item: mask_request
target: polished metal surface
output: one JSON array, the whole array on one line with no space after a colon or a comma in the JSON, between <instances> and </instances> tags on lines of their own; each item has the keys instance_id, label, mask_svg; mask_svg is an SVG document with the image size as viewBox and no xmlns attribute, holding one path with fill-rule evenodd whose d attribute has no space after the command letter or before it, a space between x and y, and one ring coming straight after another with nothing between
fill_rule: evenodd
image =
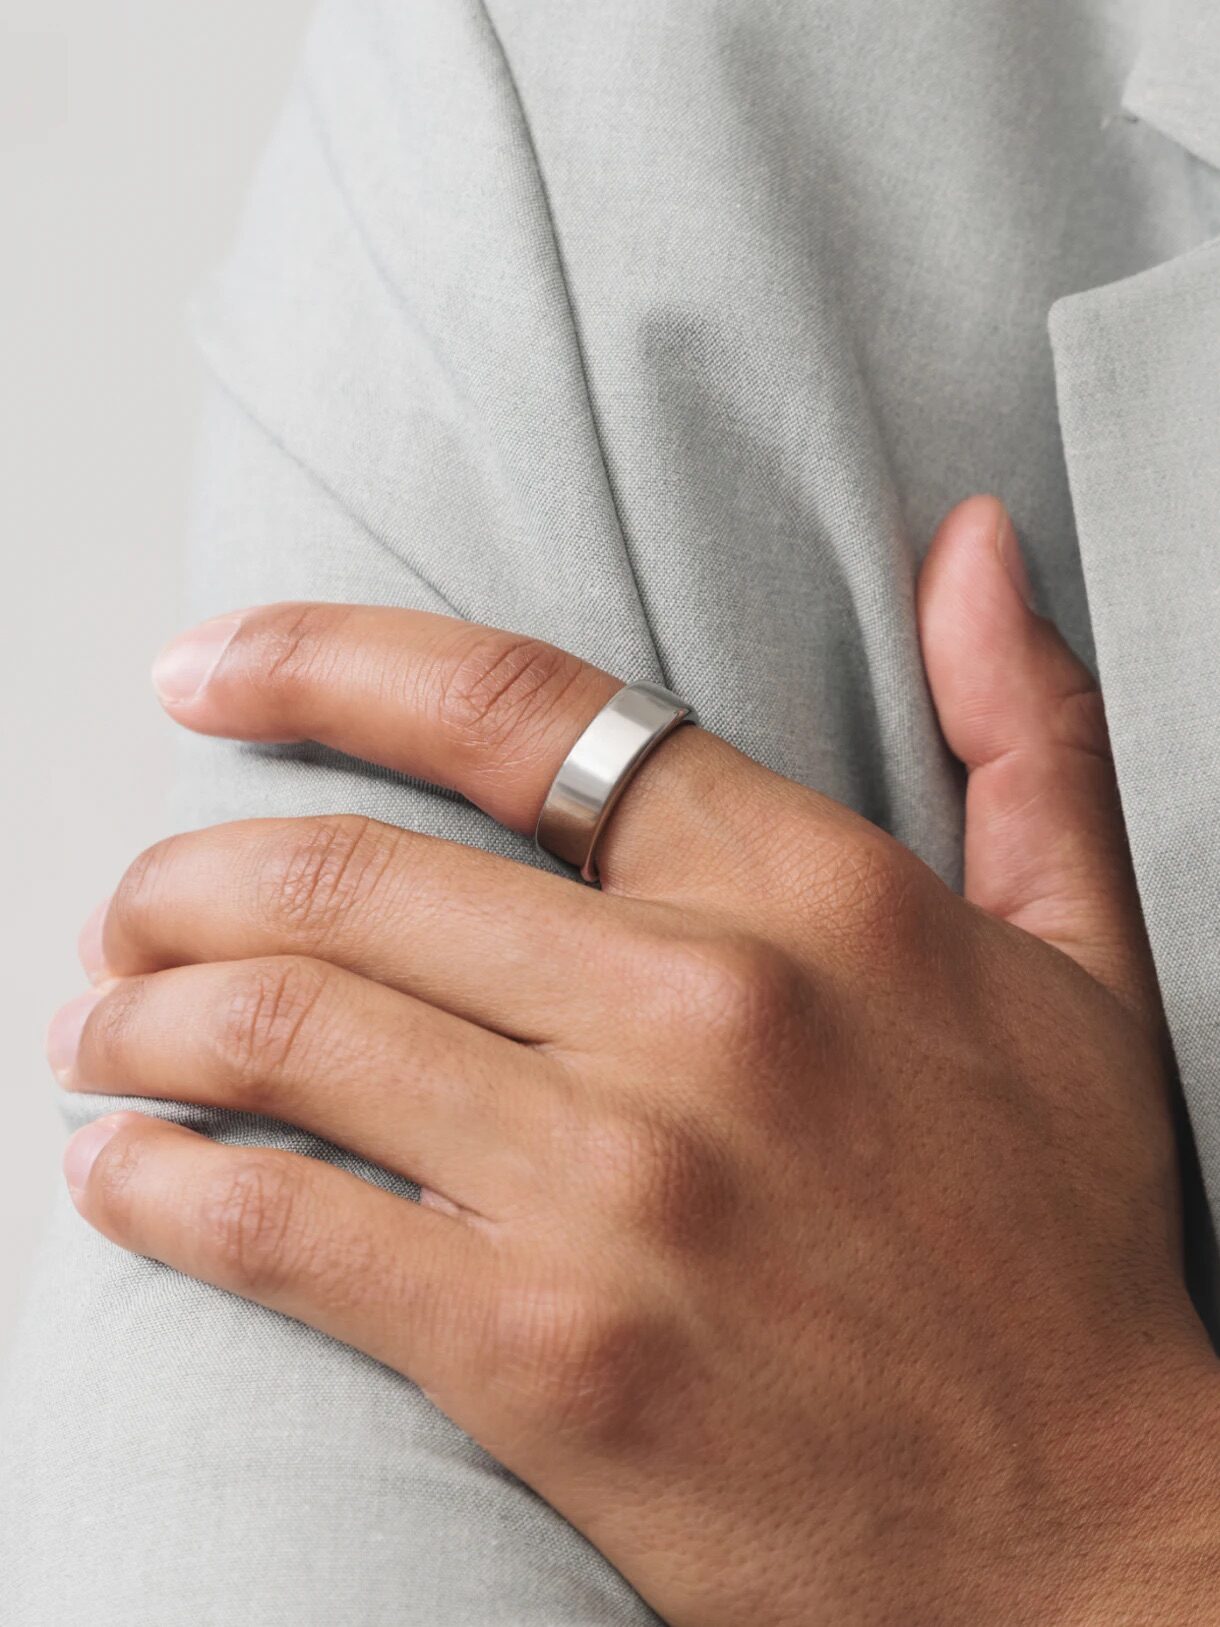
<instances>
[{"instance_id":1,"label":"polished metal surface","mask_svg":"<svg viewBox=\"0 0 1220 1627\"><path fill-rule=\"evenodd\" d=\"M575 867L587 883L598 883L595 847L610 815L633 774L652 750L681 724L696 721L693 710L672 692L647 682L627 685L609 700L576 741L554 779L538 819L535 835L537 846Z\"/></svg>"}]
</instances>

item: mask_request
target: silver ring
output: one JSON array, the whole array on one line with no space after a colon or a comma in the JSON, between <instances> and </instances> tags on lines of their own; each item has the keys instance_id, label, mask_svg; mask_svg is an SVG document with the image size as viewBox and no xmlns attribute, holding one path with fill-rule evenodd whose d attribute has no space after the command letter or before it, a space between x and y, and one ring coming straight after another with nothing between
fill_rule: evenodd
<instances>
[{"instance_id":1,"label":"silver ring","mask_svg":"<svg viewBox=\"0 0 1220 1627\"><path fill-rule=\"evenodd\" d=\"M683 723L696 721L693 709L670 691L648 683L633 683L619 690L599 711L574 744L555 777L538 818L534 839L539 849L550 853L577 869L587 883L596 884L599 878L595 858L596 844L618 800L637 769L654 748Z\"/></svg>"}]
</instances>

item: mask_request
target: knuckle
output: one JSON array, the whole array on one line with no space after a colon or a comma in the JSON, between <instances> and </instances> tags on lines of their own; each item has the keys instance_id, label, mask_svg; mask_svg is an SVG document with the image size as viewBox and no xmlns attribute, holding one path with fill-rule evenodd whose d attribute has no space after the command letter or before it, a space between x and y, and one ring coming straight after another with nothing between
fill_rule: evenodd
<instances>
[{"instance_id":1,"label":"knuckle","mask_svg":"<svg viewBox=\"0 0 1220 1627\"><path fill-rule=\"evenodd\" d=\"M580 1165L582 1182L615 1232L629 1232L660 1252L683 1251L707 1243L732 1214L735 1194L726 1159L711 1130L674 1113L652 1117L621 1113L598 1120L583 1140Z\"/></svg>"},{"instance_id":2,"label":"knuckle","mask_svg":"<svg viewBox=\"0 0 1220 1627\"><path fill-rule=\"evenodd\" d=\"M266 1153L245 1153L214 1180L204 1202L203 1226L206 1243L225 1280L239 1292L263 1295L295 1280L301 1273L304 1246L301 1229L293 1222L298 1199L297 1184L282 1158Z\"/></svg>"},{"instance_id":3,"label":"knuckle","mask_svg":"<svg viewBox=\"0 0 1220 1627\"><path fill-rule=\"evenodd\" d=\"M268 687L283 692L301 684L307 685L325 680L338 655L335 635L348 612L343 607L325 603L288 602L263 608L248 628L257 640L256 648L262 657L256 676Z\"/></svg>"},{"instance_id":4,"label":"knuckle","mask_svg":"<svg viewBox=\"0 0 1220 1627\"><path fill-rule=\"evenodd\" d=\"M241 963L224 990L215 1022L212 1041L226 1071L240 1086L246 1106L252 1109L282 1094L281 1083L303 1043L313 1047L316 1043L315 1012L326 991L328 976L325 966L301 957L285 956Z\"/></svg>"},{"instance_id":5,"label":"knuckle","mask_svg":"<svg viewBox=\"0 0 1220 1627\"><path fill-rule=\"evenodd\" d=\"M729 1049L734 1057L767 1049L786 1030L803 1003L803 979L799 968L779 947L746 935L728 935L685 944L674 958L670 982L676 977L678 997L685 1017L715 1050Z\"/></svg>"},{"instance_id":6,"label":"knuckle","mask_svg":"<svg viewBox=\"0 0 1220 1627\"><path fill-rule=\"evenodd\" d=\"M823 905L828 927L866 953L887 959L893 952L906 953L921 924L931 872L911 853L879 830L846 843L826 875Z\"/></svg>"},{"instance_id":7,"label":"knuckle","mask_svg":"<svg viewBox=\"0 0 1220 1627\"><path fill-rule=\"evenodd\" d=\"M392 831L366 816L346 814L308 818L293 822L278 839L271 863L259 867L257 887L260 912L295 941L309 945L326 943L353 909L364 906L375 892L392 858L395 844Z\"/></svg>"},{"instance_id":8,"label":"knuckle","mask_svg":"<svg viewBox=\"0 0 1220 1627\"><path fill-rule=\"evenodd\" d=\"M443 729L458 741L480 750L495 749L527 737L538 728L579 675L583 664L566 652L534 638L489 632L475 640L440 682L437 704Z\"/></svg>"},{"instance_id":9,"label":"knuckle","mask_svg":"<svg viewBox=\"0 0 1220 1627\"><path fill-rule=\"evenodd\" d=\"M493 1366L492 1379L498 1387L509 1390L513 1406L528 1427L550 1439L565 1435L621 1441L638 1413L640 1386L646 1372L655 1367L665 1340L661 1319L641 1305L630 1291L605 1285L595 1289L584 1287L531 1288L502 1295L493 1313L494 1327L486 1348Z\"/></svg>"}]
</instances>

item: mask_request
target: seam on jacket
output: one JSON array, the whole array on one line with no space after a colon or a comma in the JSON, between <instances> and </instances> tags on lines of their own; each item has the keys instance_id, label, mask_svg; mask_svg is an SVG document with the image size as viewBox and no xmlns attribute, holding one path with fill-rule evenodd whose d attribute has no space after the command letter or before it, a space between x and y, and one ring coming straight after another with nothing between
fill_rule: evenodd
<instances>
[{"instance_id":1,"label":"seam on jacket","mask_svg":"<svg viewBox=\"0 0 1220 1627\"><path fill-rule=\"evenodd\" d=\"M342 497L319 472L313 464L300 456L273 431L265 420L230 382L219 363L212 354L205 335L196 323L196 338L198 349L211 377L229 400L269 443L320 489L336 508L400 567L405 568L421 587L438 600L448 612L462 620L470 621L474 618L451 600L440 587L369 525Z\"/></svg>"},{"instance_id":2,"label":"seam on jacket","mask_svg":"<svg viewBox=\"0 0 1220 1627\"><path fill-rule=\"evenodd\" d=\"M549 230L556 264L567 310L591 428L622 549L644 625L663 684L670 688L670 680L623 521L621 507L611 473L601 426L590 387L588 365L566 266L560 244L556 221L537 146L521 92L499 30L487 0L476 0L503 66L506 81L519 113Z\"/></svg>"}]
</instances>

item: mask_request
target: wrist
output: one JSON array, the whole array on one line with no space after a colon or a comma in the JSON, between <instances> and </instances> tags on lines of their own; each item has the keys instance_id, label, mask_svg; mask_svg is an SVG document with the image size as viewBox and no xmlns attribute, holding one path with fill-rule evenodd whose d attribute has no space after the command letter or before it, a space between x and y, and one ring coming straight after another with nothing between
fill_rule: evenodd
<instances>
[{"instance_id":1,"label":"wrist","mask_svg":"<svg viewBox=\"0 0 1220 1627\"><path fill-rule=\"evenodd\" d=\"M1061 1452L1059 1485L1043 1497L1031 1518L1034 1540L1017 1542L999 1569L1007 1575L1003 1586L996 1589L995 1619L1053 1627L1204 1627L1220 1617L1220 1371L1209 1351L1190 1373L1158 1374L1132 1403L1115 1398L1069 1434ZM1011 1609L1014 1597L1024 1601L1021 1615Z\"/></svg>"}]
</instances>

